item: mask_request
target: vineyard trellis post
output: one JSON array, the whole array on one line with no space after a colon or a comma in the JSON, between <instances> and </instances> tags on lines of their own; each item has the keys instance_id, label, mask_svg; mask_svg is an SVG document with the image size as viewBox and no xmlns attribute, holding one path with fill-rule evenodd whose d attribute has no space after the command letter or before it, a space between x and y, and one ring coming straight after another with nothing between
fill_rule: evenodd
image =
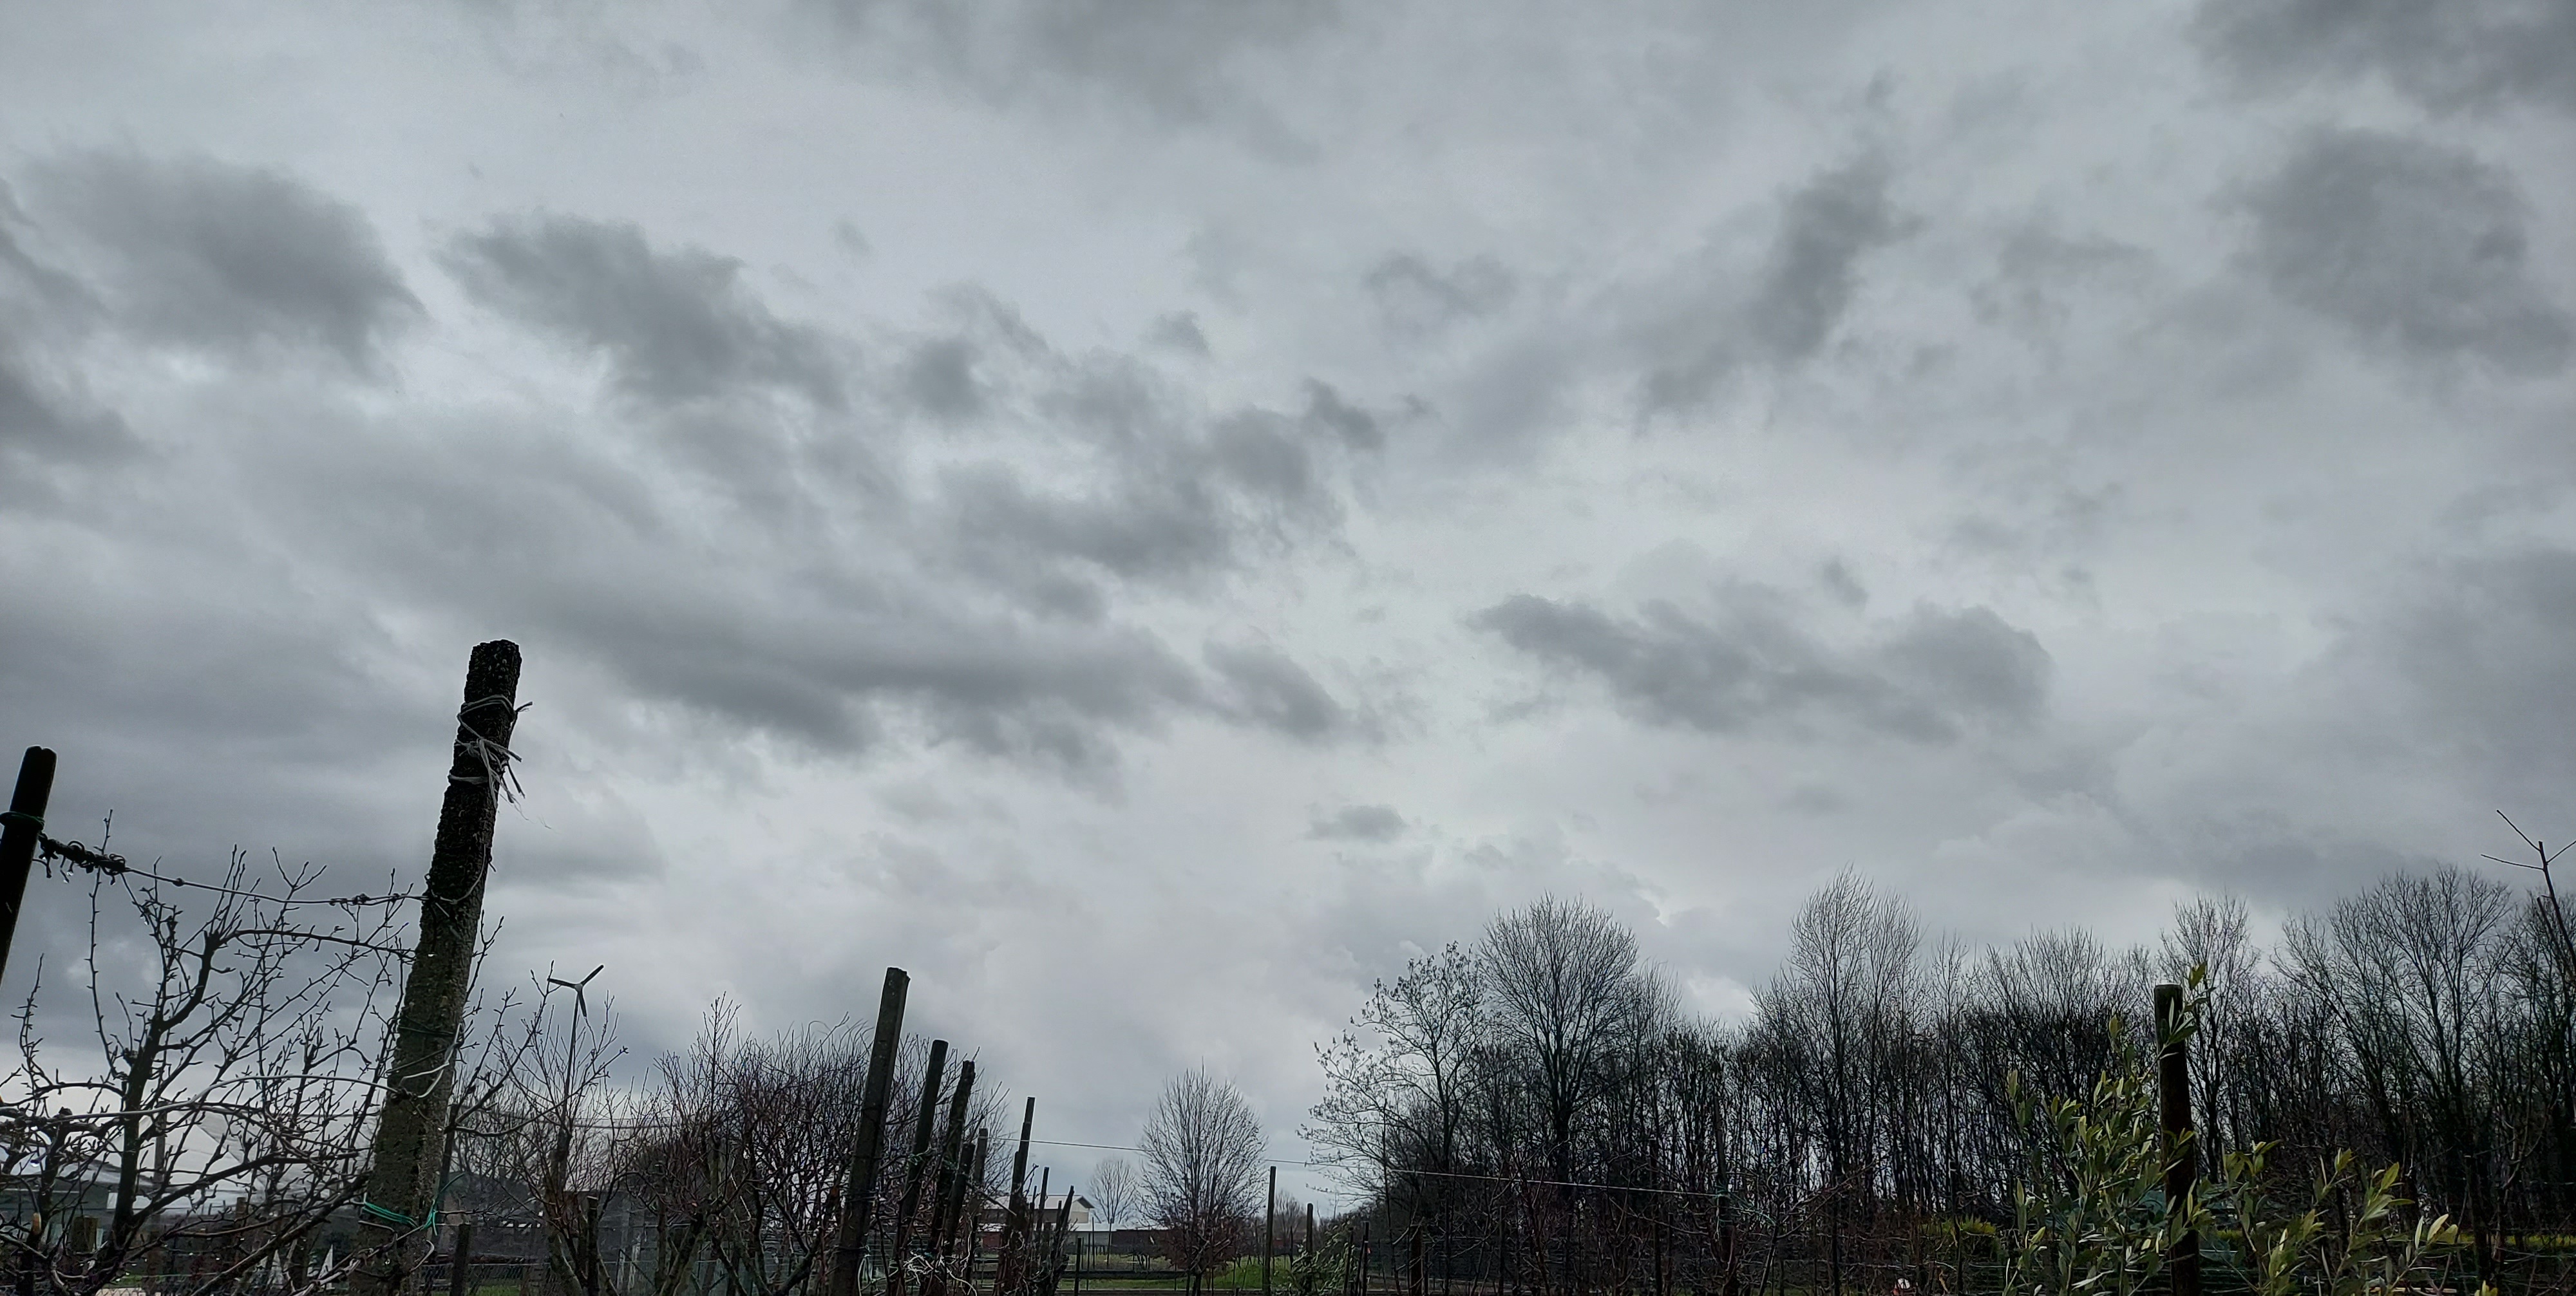
<instances>
[{"instance_id":1,"label":"vineyard trellis post","mask_svg":"<svg viewBox=\"0 0 2576 1296\"><path fill-rule=\"evenodd\" d=\"M879 1168L908 991L908 973L890 966L886 971L862 1097L859 1128L854 1141L850 1171L845 1189L829 1296L858 1296L871 1210Z\"/></svg>"},{"instance_id":2,"label":"vineyard trellis post","mask_svg":"<svg viewBox=\"0 0 2576 1296\"><path fill-rule=\"evenodd\" d=\"M1268 1184L1264 1217L1263 1244L1261 1271L1263 1296L1273 1296L1272 1271L1275 1240L1277 1186L1277 1166L1268 1167Z\"/></svg>"},{"instance_id":3,"label":"vineyard trellis post","mask_svg":"<svg viewBox=\"0 0 2576 1296\"><path fill-rule=\"evenodd\" d=\"M948 1044L943 1038L932 1040L921 1087L919 1112L914 1123L912 1145L907 1163L905 1187L898 1208L890 1249L885 1296L900 1296L910 1253L910 1234L919 1211L944 1078Z\"/></svg>"},{"instance_id":4,"label":"vineyard trellis post","mask_svg":"<svg viewBox=\"0 0 2576 1296\"><path fill-rule=\"evenodd\" d=\"M6 815L0 817L0 974L5 970L34 857L42 841L42 831L56 769L56 752L41 746L31 746L25 751Z\"/></svg>"},{"instance_id":5,"label":"vineyard trellis post","mask_svg":"<svg viewBox=\"0 0 2576 1296\"><path fill-rule=\"evenodd\" d=\"M1030 1095L1025 1102L1022 1128L1014 1156L1009 1203L996 1282L996 1292L1015 1292L1022 1266L1019 1258L1027 1239L1030 1223L1030 1208L1026 1195L1026 1175L1033 1128L1035 1097ZM1043 1197L1037 1205L1042 1209Z\"/></svg>"},{"instance_id":6,"label":"vineyard trellis post","mask_svg":"<svg viewBox=\"0 0 2576 1296\"><path fill-rule=\"evenodd\" d=\"M2192 1114L2183 986L2167 983L2154 988L2155 1022L2159 1037L2158 1086L2165 1167L2165 1194L2169 1209L2177 1209L2194 1188L2197 1177L2198 1148L2192 1134ZM2201 1296L2200 1247L2197 1233L2187 1231L2179 1238L2170 1261L2171 1296Z\"/></svg>"},{"instance_id":7,"label":"vineyard trellis post","mask_svg":"<svg viewBox=\"0 0 2576 1296\"><path fill-rule=\"evenodd\" d=\"M519 710L515 697L523 659L515 642L496 640L476 646L471 653L430 866L422 890L420 928L388 1052L383 1105L372 1145L361 1226L384 1235L380 1254L352 1274L351 1296L400 1296L425 1253L436 1204L456 1045L466 1007L498 807L511 785L509 745Z\"/></svg>"},{"instance_id":8,"label":"vineyard trellis post","mask_svg":"<svg viewBox=\"0 0 2576 1296\"><path fill-rule=\"evenodd\" d=\"M963 1190L966 1129L975 1071L972 1060L960 1062L958 1083L950 1101L948 1128L941 1145L941 1170L932 1207L932 1227L927 1251L941 1263L924 1289L936 1296L946 1291L944 1265L952 1255L956 1203Z\"/></svg>"},{"instance_id":9,"label":"vineyard trellis post","mask_svg":"<svg viewBox=\"0 0 2576 1296\"><path fill-rule=\"evenodd\" d=\"M471 1277L472 1252L474 1225L471 1220L458 1224L451 1254L451 1270L449 1276L449 1296L472 1296L475 1290Z\"/></svg>"}]
</instances>

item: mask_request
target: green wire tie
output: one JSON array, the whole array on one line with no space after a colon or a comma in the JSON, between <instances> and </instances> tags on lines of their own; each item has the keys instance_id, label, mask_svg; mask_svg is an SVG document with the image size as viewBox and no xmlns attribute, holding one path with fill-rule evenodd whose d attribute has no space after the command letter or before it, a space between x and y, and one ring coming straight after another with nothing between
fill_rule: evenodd
<instances>
[{"instance_id":1,"label":"green wire tie","mask_svg":"<svg viewBox=\"0 0 2576 1296\"><path fill-rule=\"evenodd\" d=\"M0 811L0 825L23 824L31 830L41 834L45 822L41 815L15 810Z\"/></svg>"},{"instance_id":2,"label":"green wire tie","mask_svg":"<svg viewBox=\"0 0 2576 1296\"><path fill-rule=\"evenodd\" d=\"M438 1214L434 1208L430 1211L425 1222L363 1199L358 1205L361 1212L380 1221L406 1230L421 1227L435 1228Z\"/></svg>"}]
</instances>

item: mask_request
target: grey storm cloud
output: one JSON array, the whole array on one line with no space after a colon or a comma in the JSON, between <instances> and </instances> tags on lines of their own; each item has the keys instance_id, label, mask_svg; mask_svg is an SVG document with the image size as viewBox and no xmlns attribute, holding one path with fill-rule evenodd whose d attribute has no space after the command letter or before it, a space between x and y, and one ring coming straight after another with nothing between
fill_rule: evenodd
<instances>
[{"instance_id":1,"label":"grey storm cloud","mask_svg":"<svg viewBox=\"0 0 2576 1296\"><path fill-rule=\"evenodd\" d=\"M2386 608L2357 628L2329 667L2361 689L2390 690L2405 700L2401 723L2420 740L2435 742L2494 789L2550 798L2576 774L2576 703L2560 684L2576 673L2576 550L2532 546L2440 564L2393 593Z\"/></svg>"},{"instance_id":2,"label":"grey storm cloud","mask_svg":"<svg viewBox=\"0 0 2576 1296\"><path fill-rule=\"evenodd\" d=\"M51 461L91 461L118 456L138 446L122 418L109 411L85 408L76 395L58 390L38 370L32 358L19 350L5 333L0 333L0 462L15 454Z\"/></svg>"},{"instance_id":3,"label":"grey storm cloud","mask_svg":"<svg viewBox=\"0 0 2576 1296\"><path fill-rule=\"evenodd\" d=\"M1035 369L1013 380L1065 463L1059 471L1035 472L1017 464L986 458L944 469L936 497L958 559L987 580L1025 592L1036 606L1056 614L1093 618L1105 607L1101 576L1177 590L1198 589L1256 557L1331 527L1341 516L1339 476L1356 453L1374 449L1384 440L1375 418L1320 381L1306 382L1306 407L1298 416L1257 408L1202 414L1154 370L1117 357L1068 358L1022 348Z\"/></svg>"},{"instance_id":4,"label":"grey storm cloud","mask_svg":"<svg viewBox=\"0 0 2576 1296\"><path fill-rule=\"evenodd\" d=\"M1873 157L1820 176L1791 195L1786 204L1781 229L1748 310L1750 329L1767 355L1778 361L1797 361L1815 354L1846 312L1856 289L1858 260L1865 252L1890 242L1908 227L1887 194L1888 174L1885 164Z\"/></svg>"},{"instance_id":5,"label":"grey storm cloud","mask_svg":"<svg viewBox=\"0 0 2576 1296\"><path fill-rule=\"evenodd\" d=\"M245 358L320 352L359 372L373 372L388 338L419 319L421 307L389 260L377 234L359 209L279 172L233 166L206 158L153 159L127 152L94 151L55 155L29 169L30 208L43 223L86 253L84 269L118 324L153 341Z\"/></svg>"},{"instance_id":6,"label":"grey storm cloud","mask_svg":"<svg viewBox=\"0 0 2576 1296\"><path fill-rule=\"evenodd\" d=\"M698 246L656 243L634 224L535 213L504 218L448 240L439 259L473 299L512 323L607 361L610 389L593 408L371 419L315 393L311 405L279 409L235 448L276 539L382 598L513 629L531 644L592 663L640 699L817 752L866 752L896 735L1088 777L1116 766L1119 741L1186 713L1310 743L1347 732L1349 711L1286 653L1226 646L1187 660L1129 618L1144 590L1186 590L1335 524L1340 463L1377 434L1369 414L1320 382L1302 388L1303 408L1206 411L1193 393L1129 356L1061 353L989 296L951 295L956 326L915 335L887 329L889 363L870 367L841 335L781 319L745 279L742 261ZM80 370L36 323L70 331L90 299L111 325L149 320L153 344L227 299L247 317L202 341L236 367L268 364L265 349L292 341L371 365L391 315L414 309L353 209L285 176L100 154L47 164L30 216L0 211L0 460L77 458L124 435L116 414L81 402ZM96 204L129 200L136 209L80 233L116 255L71 273L37 257ZM852 448L851 406L896 416L871 432L887 462ZM49 660L99 661L79 646L78 618L53 628ZM170 265L177 281L147 299L122 276ZM287 634L309 632L309 615L289 612L270 622ZM184 196L217 209L196 220L169 209ZM272 220L293 250L242 232ZM140 604L165 623L184 609L165 597Z\"/></svg>"},{"instance_id":7,"label":"grey storm cloud","mask_svg":"<svg viewBox=\"0 0 2576 1296\"><path fill-rule=\"evenodd\" d=\"M620 389L648 401L673 402L703 399L759 387L788 388L829 409L842 404L843 392L831 342L818 330L780 321L742 282L742 262L695 247L654 248L635 224L539 213L503 220L486 230L456 237L442 260L475 299L570 343L606 354Z\"/></svg>"},{"instance_id":8,"label":"grey storm cloud","mask_svg":"<svg viewBox=\"0 0 2576 1296\"><path fill-rule=\"evenodd\" d=\"M2286 90L2327 74L2345 78L2376 74L2408 96L2437 109L2486 108L2524 100L2576 111L2576 8L2555 0L2204 0L2195 26L2203 49L2229 74L2251 89Z\"/></svg>"},{"instance_id":9,"label":"grey storm cloud","mask_svg":"<svg viewBox=\"0 0 2576 1296\"><path fill-rule=\"evenodd\" d=\"M1857 291L1862 257L1907 235L1915 222L1890 199L1888 163L1874 155L1812 177L1783 197L1776 231L1764 258L1747 285L1705 266L1693 273L1706 280L1694 296L1662 311L1645 339L1653 360L1643 387L1650 409L1682 409L1704 401L1741 367L1756 361L1787 369L1814 358L1842 323Z\"/></svg>"},{"instance_id":10,"label":"grey storm cloud","mask_svg":"<svg viewBox=\"0 0 2576 1296\"><path fill-rule=\"evenodd\" d=\"M1404 817L1391 806L1380 804L1355 804L1341 807L1329 814L1318 814L1312 819L1307 836L1317 840L1385 843L1401 837L1410 827Z\"/></svg>"},{"instance_id":11,"label":"grey storm cloud","mask_svg":"<svg viewBox=\"0 0 2576 1296\"><path fill-rule=\"evenodd\" d=\"M2254 220L2249 256L2268 284L2285 299L2336 320L2372 342L2432 360L2474 356L2510 373L2546 373L2565 366L2571 347L2571 318L2536 285L2529 270L2528 207L2509 173L2462 150L2372 130L2326 129L2307 134L2273 174L2248 188L2243 199Z\"/></svg>"},{"instance_id":12,"label":"grey storm cloud","mask_svg":"<svg viewBox=\"0 0 2576 1296\"><path fill-rule=\"evenodd\" d=\"M1951 743L1973 725L2020 725L2036 719L2045 707L2051 661L2038 639L1981 607L1952 611L1923 608L1853 647L1838 646L1797 621L1790 602L1758 586L1721 589L1713 616L1695 616L1669 601L1649 601L1632 620L1583 604L1517 594L1474 615L1470 623L1543 664L1602 685L1622 711L1645 723L1723 733L1821 719L1918 742Z\"/></svg>"},{"instance_id":13,"label":"grey storm cloud","mask_svg":"<svg viewBox=\"0 0 2576 1296\"><path fill-rule=\"evenodd\" d=\"M1363 281L1390 327L1405 335L1427 335L1458 321L1488 316L1508 306L1518 290L1517 280L1500 260L1490 255L1471 256L1442 270L1417 252L1392 254L1372 267Z\"/></svg>"},{"instance_id":14,"label":"grey storm cloud","mask_svg":"<svg viewBox=\"0 0 2576 1296\"><path fill-rule=\"evenodd\" d=\"M1306 741L1318 741L1337 736L1348 728L1352 720L1344 708L1309 672L1284 653L1265 645L1209 645L1203 655L1222 683L1222 707L1245 720L1285 736Z\"/></svg>"},{"instance_id":15,"label":"grey storm cloud","mask_svg":"<svg viewBox=\"0 0 2576 1296\"><path fill-rule=\"evenodd\" d=\"M1376 415L1350 402L1331 385L1311 378L1306 381L1307 404L1304 416L1308 423L1328 430L1350 448L1356 450L1375 450L1383 447L1386 439L1384 427Z\"/></svg>"},{"instance_id":16,"label":"grey storm cloud","mask_svg":"<svg viewBox=\"0 0 2576 1296\"><path fill-rule=\"evenodd\" d=\"M1064 102L1097 97L1166 124L1224 129L1272 154L1300 156L1309 149L1247 83L1246 63L1300 44L1339 21L1339 0L1291 0L1265 5L1202 5L1183 0L1071 0L1062 4L1013 0L962 11L923 0L813 0L807 5L861 55L908 72L925 68L988 102L1007 104L1034 96Z\"/></svg>"},{"instance_id":17,"label":"grey storm cloud","mask_svg":"<svg viewBox=\"0 0 2576 1296\"><path fill-rule=\"evenodd\" d=\"M21 461L0 495L24 494L35 489L36 474L23 470L31 462L98 462L135 450L138 444L120 416L93 405L56 353L90 331L101 308L93 291L74 276L38 259L24 244L23 237L32 228L9 186L0 182L0 462Z\"/></svg>"},{"instance_id":18,"label":"grey storm cloud","mask_svg":"<svg viewBox=\"0 0 2576 1296\"><path fill-rule=\"evenodd\" d=\"M1195 313L1183 311L1168 313L1157 318L1147 335L1147 340L1156 346L1193 357L1204 358L1211 356L1211 348Z\"/></svg>"}]
</instances>

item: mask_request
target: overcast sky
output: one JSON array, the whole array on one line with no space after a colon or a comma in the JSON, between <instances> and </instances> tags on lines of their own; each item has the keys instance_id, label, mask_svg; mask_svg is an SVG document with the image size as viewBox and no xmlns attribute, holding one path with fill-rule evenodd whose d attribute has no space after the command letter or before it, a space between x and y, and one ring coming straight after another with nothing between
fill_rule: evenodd
<instances>
[{"instance_id":1,"label":"overcast sky","mask_svg":"<svg viewBox=\"0 0 2576 1296\"><path fill-rule=\"evenodd\" d=\"M1126 1143L1163 1075L1203 1061L1251 1095L1282 1157L1319 1083L1311 1052L1381 975L1541 893L1581 894L1628 920L1689 1002L1737 1012L1805 893L1852 867L1973 942L2071 923L2138 940L2195 890L2235 891L2269 920L2397 868L2503 850L2500 806L2546 837L2576 830L2576 6L2553 0L1835 3L611 2L0 4L0 742L62 752L53 821L191 872L238 844L374 878L424 865L467 649L496 636L525 646L524 803L502 813L492 902L504 969L602 963L636 1048L676 1042L717 994L765 1028L868 1010L887 963L912 971L915 1023L972 1047L1058 1138Z\"/></svg>"}]
</instances>

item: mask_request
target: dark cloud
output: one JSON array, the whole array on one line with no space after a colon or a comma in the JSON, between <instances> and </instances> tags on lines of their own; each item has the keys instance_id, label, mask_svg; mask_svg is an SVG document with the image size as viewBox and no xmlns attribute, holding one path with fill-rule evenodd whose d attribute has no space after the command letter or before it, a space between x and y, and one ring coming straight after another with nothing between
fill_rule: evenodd
<instances>
[{"instance_id":1,"label":"dark cloud","mask_svg":"<svg viewBox=\"0 0 2576 1296\"><path fill-rule=\"evenodd\" d=\"M1203 359L1211 354L1211 349L1195 315L1190 312L1174 312L1158 317L1147 334L1147 341L1156 346Z\"/></svg>"},{"instance_id":2,"label":"dark cloud","mask_svg":"<svg viewBox=\"0 0 2576 1296\"><path fill-rule=\"evenodd\" d=\"M1473 256L1442 270L1415 253L1398 253L1385 258L1370 270L1363 280L1389 327L1402 334L1417 336L1431 334L1455 322L1490 315L1505 308L1517 293L1517 280L1501 262L1492 256Z\"/></svg>"},{"instance_id":3,"label":"dark cloud","mask_svg":"<svg viewBox=\"0 0 2576 1296\"><path fill-rule=\"evenodd\" d=\"M2357 627L2331 668L2356 689L2384 690L2393 685L2404 706L2401 722L2418 741L2439 744L2450 761L2491 785L2494 795L2549 796L2576 776L2576 700L2560 684L2576 674L2576 553L2562 548L2529 548L2454 562L2424 574L2380 616Z\"/></svg>"},{"instance_id":4,"label":"dark cloud","mask_svg":"<svg viewBox=\"0 0 2576 1296\"><path fill-rule=\"evenodd\" d=\"M120 456L140 447L124 420L111 412L84 408L75 395L54 389L54 385L40 377L30 358L16 349L5 332L0 332L0 463L13 454L54 461L92 461Z\"/></svg>"},{"instance_id":5,"label":"dark cloud","mask_svg":"<svg viewBox=\"0 0 2576 1296\"><path fill-rule=\"evenodd\" d=\"M1645 723L1724 733L1821 718L1916 742L1951 743L1973 725L2028 723L2044 709L2051 659L2035 638L1981 607L1949 612L1926 608L1895 624L1875 626L1867 643L1841 647L1797 622L1795 605L1774 591L1741 586L1720 590L1712 616L1696 616L1667 601L1649 602L1632 621L1587 605L1518 594L1473 616L1470 623L1552 668L1602 684L1622 711Z\"/></svg>"},{"instance_id":6,"label":"dark cloud","mask_svg":"<svg viewBox=\"0 0 2576 1296\"><path fill-rule=\"evenodd\" d=\"M1232 562L1239 533L1228 498L1210 482L1172 465L1142 465L1103 491L1075 493L1033 486L1021 472L1003 464L989 463L953 472L943 484L943 500L956 519L957 542L964 553L994 564L1033 562L1055 566L1074 559L1117 576L1168 583L1190 582Z\"/></svg>"},{"instance_id":7,"label":"dark cloud","mask_svg":"<svg viewBox=\"0 0 2576 1296\"><path fill-rule=\"evenodd\" d=\"M1769 359L1790 363L1813 356L1842 318L1857 288L1856 264L1862 255L1897 238L1908 226L1887 195L1888 169L1873 158L1821 175L1789 197L1777 238L1748 311L1752 335Z\"/></svg>"},{"instance_id":8,"label":"dark cloud","mask_svg":"<svg viewBox=\"0 0 2576 1296\"><path fill-rule=\"evenodd\" d=\"M1861 257L1906 235L1915 223L1888 197L1889 167L1875 155L1814 177L1784 198L1778 229L1748 291L1724 281L1669 310L1650 332L1649 349L1658 355L1644 382L1649 408L1678 410L1706 400L1731 374L1750 362L1791 368L1816 356L1843 320L1857 291Z\"/></svg>"},{"instance_id":9,"label":"dark cloud","mask_svg":"<svg viewBox=\"0 0 2576 1296\"><path fill-rule=\"evenodd\" d=\"M953 421L973 418L985 411L986 397L974 371L979 353L973 341L962 336L931 339L918 345L906 361L903 377L903 393L913 405L939 419Z\"/></svg>"},{"instance_id":10,"label":"dark cloud","mask_svg":"<svg viewBox=\"0 0 2576 1296\"><path fill-rule=\"evenodd\" d=\"M1386 433L1376 416L1346 400L1334 387L1310 378L1305 385L1308 401L1305 416L1308 422L1328 430L1345 444L1355 450L1375 450L1384 447Z\"/></svg>"},{"instance_id":11,"label":"dark cloud","mask_svg":"<svg viewBox=\"0 0 2576 1296\"><path fill-rule=\"evenodd\" d=\"M388 338L419 318L421 307L390 262L375 231L358 209L278 172L237 167L198 157L162 161L124 152L88 152L52 157L31 169L31 207L51 230L86 251L100 295L118 324L155 341L246 359L319 351L360 372L374 372Z\"/></svg>"},{"instance_id":12,"label":"dark cloud","mask_svg":"<svg viewBox=\"0 0 2576 1296\"><path fill-rule=\"evenodd\" d=\"M1409 827L1407 821L1391 806L1380 804L1355 804L1342 807L1328 815L1318 814L1312 819L1307 836L1311 839L1386 843L1401 837Z\"/></svg>"},{"instance_id":13,"label":"dark cloud","mask_svg":"<svg viewBox=\"0 0 2576 1296\"><path fill-rule=\"evenodd\" d=\"M731 395L753 387L791 390L824 408L840 408L845 395L832 339L818 330L781 321L741 282L743 265L736 259L689 246L656 249L633 224L538 213L504 220L481 232L454 238L442 259L476 300L567 341L607 355L617 387L634 397L665 404Z\"/></svg>"},{"instance_id":14,"label":"dark cloud","mask_svg":"<svg viewBox=\"0 0 2576 1296\"><path fill-rule=\"evenodd\" d=\"M2069 237L2038 224L2017 229L1999 249L1993 273L1971 291L1971 304L1980 322L2003 329L2042 349L2054 349L2073 317L2073 297L2086 284L2135 276L2152 265L2152 257L2145 250L2099 237Z\"/></svg>"},{"instance_id":15,"label":"dark cloud","mask_svg":"<svg viewBox=\"0 0 2576 1296\"><path fill-rule=\"evenodd\" d=\"M2239 84L2258 90L2287 90L2322 76L2353 77L2376 74L2403 93L2435 109L2491 108L2512 101L2530 101L2576 111L2576 8L2558 0L2205 0L2197 16L2196 35L2205 53Z\"/></svg>"},{"instance_id":16,"label":"dark cloud","mask_svg":"<svg viewBox=\"0 0 2576 1296\"><path fill-rule=\"evenodd\" d=\"M925 0L814 0L809 4L860 57L910 74L929 69L954 86L999 105L1027 101L1078 103L1095 98L1166 124L1223 129L1272 154L1297 156L1310 151L1252 86L1249 68L1332 27L1340 14L1339 0L1293 0L1261 5L1203 5L1184 0L1014 0L962 10Z\"/></svg>"},{"instance_id":17,"label":"dark cloud","mask_svg":"<svg viewBox=\"0 0 2576 1296\"><path fill-rule=\"evenodd\" d=\"M2528 269L2527 207L2508 173L2466 152L2391 134L2335 128L2307 135L2273 175L2250 187L2243 199L2254 220L2250 257L2271 288L2287 300L2336 320L2368 340L2426 359L2477 358L2514 374L2554 372L2565 365L2571 348L2571 319L2536 286Z\"/></svg>"},{"instance_id":18,"label":"dark cloud","mask_svg":"<svg viewBox=\"0 0 2576 1296\"><path fill-rule=\"evenodd\" d=\"M75 277L37 259L25 246L25 236L33 230L6 183L0 183L0 463L15 458L22 471L27 461L93 461L115 457L139 447L121 418L93 406L79 389L75 376L53 358L55 352L86 335L98 320L100 307L95 294ZM29 475L21 471L0 493L3 499L28 487Z\"/></svg>"},{"instance_id":19,"label":"dark cloud","mask_svg":"<svg viewBox=\"0 0 2576 1296\"><path fill-rule=\"evenodd\" d=\"M701 506L664 471L633 476L606 446L528 426L373 427L361 445L329 436L275 449L267 468L281 496L306 502L290 523L315 535L351 537L334 554L386 597L482 625L509 626L531 654L591 663L639 701L735 731L770 734L811 753L860 753L884 741L953 743L978 753L1077 772L1113 765L1118 735L1153 730L1175 711L1207 709L1205 680L1150 633L1097 618L1085 625L1030 619L996 603L990 585L934 579L920 570L937 537L906 532L897 519L857 532L802 522L834 508L810 479L797 478L791 508L733 518L722 550L704 548Z\"/></svg>"},{"instance_id":20,"label":"dark cloud","mask_svg":"<svg viewBox=\"0 0 2576 1296\"><path fill-rule=\"evenodd\" d=\"M1257 645L1233 646L1211 644L1203 654L1220 681L1224 695L1223 706L1237 716L1278 733L1305 741L1317 741L1339 735L1352 723L1346 710L1300 665L1275 649Z\"/></svg>"},{"instance_id":21,"label":"dark cloud","mask_svg":"<svg viewBox=\"0 0 2576 1296\"><path fill-rule=\"evenodd\" d=\"M1307 383L1307 409L1299 417L1257 408L1206 416L1152 369L1115 357L1066 358L1041 350L1020 356L1032 369L1013 381L1029 393L1023 404L1051 437L1052 470L992 458L946 469L937 495L958 560L985 579L1015 589L1060 615L1095 616L1104 605L1095 580L1104 576L1186 591L1338 521L1341 511L1339 478L1352 448L1365 448L1377 434L1376 422L1321 383Z\"/></svg>"}]
</instances>

